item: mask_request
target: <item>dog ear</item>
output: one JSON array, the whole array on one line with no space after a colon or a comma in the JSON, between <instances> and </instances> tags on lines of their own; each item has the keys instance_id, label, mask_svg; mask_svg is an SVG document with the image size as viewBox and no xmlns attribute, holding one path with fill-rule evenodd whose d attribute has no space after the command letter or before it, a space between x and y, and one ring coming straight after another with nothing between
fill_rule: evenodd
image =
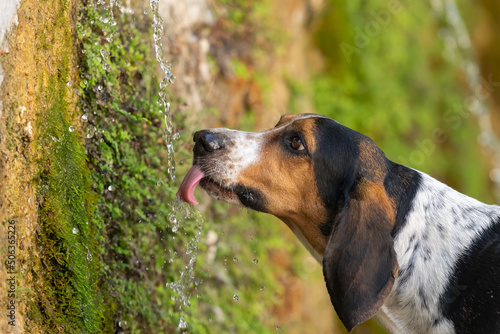
<instances>
[{"instance_id":1,"label":"dog ear","mask_svg":"<svg viewBox=\"0 0 500 334\"><path fill-rule=\"evenodd\" d=\"M399 269L391 235L392 225L394 219L393 208L389 199L382 187L373 182L365 181L352 192L348 201L334 224L323 258L323 273L331 301L340 319L349 331L359 324L374 316L382 306L391 290Z\"/></svg>"}]
</instances>

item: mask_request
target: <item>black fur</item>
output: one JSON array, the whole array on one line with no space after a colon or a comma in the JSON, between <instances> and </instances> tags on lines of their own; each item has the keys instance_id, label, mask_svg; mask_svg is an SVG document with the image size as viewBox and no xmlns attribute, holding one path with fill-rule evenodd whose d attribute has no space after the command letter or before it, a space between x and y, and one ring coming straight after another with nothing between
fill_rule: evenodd
<instances>
[{"instance_id":1,"label":"black fur","mask_svg":"<svg viewBox=\"0 0 500 334\"><path fill-rule=\"evenodd\" d=\"M397 271L398 265L390 233L392 229L391 218L379 205L376 198L365 197L363 187L367 181L372 181L360 162L360 144L365 141L372 145L371 139L332 120L320 118L316 120L316 150L312 156L316 182L320 197L328 211L328 220L319 226L322 234L329 237L323 260L323 271L327 288L333 305L339 317L350 332L358 324L374 316L391 290ZM377 149L381 155L379 160L384 161L382 152ZM386 166L380 166L381 170Z\"/></svg>"},{"instance_id":2,"label":"black fur","mask_svg":"<svg viewBox=\"0 0 500 334\"><path fill-rule=\"evenodd\" d=\"M330 236L335 218L340 212L345 204L347 190L351 189L356 182L358 175L356 168L359 164L359 144L363 139L367 137L336 122L330 119L322 118L316 119L316 150L312 155L316 184L320 197L328 211L328 218L320 227L322 234L326 237Z\"/></svg>"},{"instance_id":3,"label":"black fur","mask_svg":"<svg viewBox=\"0 0 500 334\"><path fill-rule=\"evenodd\" d=\"M481 236L474 241L472 245L460 258L457 262L446 291L440 298L443 315L452 321L457 333L471 334L476 333L500 333L500 220L498 217L495 223L483 232Z\"/></svg>"},{"instance_id":4,"label":"black fur","mask_svg":"<svg viewBox=\"0 0 500 334\"><path fill-rule=\"evenodd\" d=\"M241 185L237 185L232 189L237 195L240 201L244 206L257 211L263 212L267 212L265 208L266 208L264 196L261 193L261 192L252 188L243 186Z\"/></svg>"},{"instance_id":5,"label":"black fur","mask_svg":"<svg viewBox=\"0 0 500 334\"><path fill-rule=\"evenodd\" d=\"M350 332L358 324L367 320L376 314L391 290L396 276L398 266L392 238L390 234L392 227L388 214L381 208L376 200L371 198L365 198L354 193L335 224L323 257L323 271L328 291L333 305L339 317Z\"/></svg>"},{"instance_id":6,"label":"black fur","mask_svg":"<svg viewBox=\"0 0 500 334\"><path fill-rule=\"evenodd\" d=\"M319 117L316 121L317 129L317 148L313 158L316 183L321 198L329 211L329 218L319 226L322 234L327 238L331 234L333 221L345 204L345 191L351 189L359 179L360 175L359 146L362 141L367 140L372 141L368 137L344 126L332 120ZM404 227L407 215L411 211L413 200L421 184L421 176L417 171L384 158L387 172L384 184L386 192L397 205L395 223L392 233L393 238L397 235L398 231Z\"/></svg>"},{"instance_id":7,"label":"black fur","mask_svg":"<svg viewBox=\"0 0 500 334\"><path fill-rule=\"evenodd\" d=\"M422 182L422 178L418 172L405 166L397 164L387 160L388 171L384 182L384 186L387 193L392 199L394 203L397 203L396 208L396 215L394 227L391 234L394 238L405 225L407 221L407 215L412 209L413 205L413 201Z\"/></svg>"}]
</instances>

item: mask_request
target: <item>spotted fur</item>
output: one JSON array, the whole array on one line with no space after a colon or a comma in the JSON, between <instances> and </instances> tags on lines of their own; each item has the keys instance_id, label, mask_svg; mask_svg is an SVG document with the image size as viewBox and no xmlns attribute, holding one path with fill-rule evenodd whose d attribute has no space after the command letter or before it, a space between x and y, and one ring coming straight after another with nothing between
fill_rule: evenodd
<instances>
[{"instance_id":1,"label":"spotted fur","mask_svg":"<svg viewBox=\"0 0 500 334\"><path fill-rule=\"evenodd\" d=\"M374 316L390 333L418 334L425 333L500 333L500 207L484 204L456 191L423 173L390 161L371 139L324 116L306 114L283 116L275 128L259 133L248 133L225 129L204 130L195 134L194 163L200 166L206 177L200 183L213 197L275 215L286 223L318 261L322 263L327 288L338 315L349 331L362 322Z\"/></svg>"}]
</instances>

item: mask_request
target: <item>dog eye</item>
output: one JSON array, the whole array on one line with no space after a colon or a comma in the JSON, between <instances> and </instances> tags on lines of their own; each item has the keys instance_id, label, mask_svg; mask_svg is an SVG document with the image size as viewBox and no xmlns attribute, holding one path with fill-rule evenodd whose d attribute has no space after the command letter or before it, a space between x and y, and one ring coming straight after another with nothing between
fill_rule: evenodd
<instances>
[{"instance_id":1,"label":"dog eye","mask_svg":"<svg viewBox=\"0 0 500 334\"><path fill-rule=\"evenodd\" d=\"M305 147L303 143L301 138L297 136L296 136L292 138L290 142L290 145L294 150L301 151L305 149Z\"/></svg>"}]
</instances>

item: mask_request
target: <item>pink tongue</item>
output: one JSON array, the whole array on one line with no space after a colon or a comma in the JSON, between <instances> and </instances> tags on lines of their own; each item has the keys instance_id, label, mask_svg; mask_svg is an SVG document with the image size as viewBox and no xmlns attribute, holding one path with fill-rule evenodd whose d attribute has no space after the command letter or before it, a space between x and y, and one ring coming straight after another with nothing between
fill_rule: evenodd
<instances>
[{"instance_id":1,"label":"pink tongue","mask_svg":"<svg viewBox=\"0 0 500 334\"><path fill-rule=\"evenodd\" d=\"M201 179L205 176L198 165L194 165L188 172L182 182L177 193L177 198L188 203L195 205L200 204L196 200L194 194L195 189L199 183Z\"/></svg>"}]
</instances>

